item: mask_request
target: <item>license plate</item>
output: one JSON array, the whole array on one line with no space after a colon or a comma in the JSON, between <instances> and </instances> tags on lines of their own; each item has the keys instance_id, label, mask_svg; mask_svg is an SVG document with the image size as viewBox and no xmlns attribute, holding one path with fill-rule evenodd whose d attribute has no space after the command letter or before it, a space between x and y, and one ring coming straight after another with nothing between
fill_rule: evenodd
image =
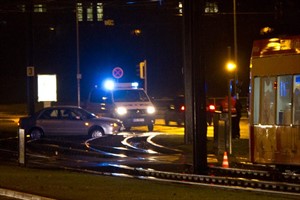
<instances>
[{"instance_id":1,"label":"license plate","mask_svg":"<svg viewBox=\"0 0 300 200\"><path fill-rule=\"evenodd\" d=\"M144 122L144 118L135 118L134 117L133 122Z\"/></svg>"}]
</instances>

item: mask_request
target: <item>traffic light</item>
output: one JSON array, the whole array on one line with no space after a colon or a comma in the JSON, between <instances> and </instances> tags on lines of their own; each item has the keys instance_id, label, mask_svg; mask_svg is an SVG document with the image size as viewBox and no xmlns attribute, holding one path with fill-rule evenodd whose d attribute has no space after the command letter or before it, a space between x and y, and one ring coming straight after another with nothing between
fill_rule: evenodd
<instances>
[{"instance_id":1,"label":"traffic light","mask_svg":"<svg viewBox=\"0 0 300 200\"><path fill-rule=\"evenodd\" d=\"M140 62L139 65L139 75L141 79L145 79L145 75L146 61L142 61L144 62Z\"/></svg>"}]
</instances>

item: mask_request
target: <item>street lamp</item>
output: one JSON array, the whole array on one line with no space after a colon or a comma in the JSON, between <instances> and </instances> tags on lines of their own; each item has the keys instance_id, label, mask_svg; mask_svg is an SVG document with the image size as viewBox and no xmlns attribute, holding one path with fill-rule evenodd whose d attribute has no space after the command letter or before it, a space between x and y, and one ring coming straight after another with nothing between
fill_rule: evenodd
<instances>
[{"instance_id":1,"label":"street lamp","mask_svg":"<svg viewBox=\"0 0 300 200\"><path fill-rule=\"evenodd\" d=\"M235 72L236 68L236 64L234 62L230 61L226 63L226 68L229 73L228 90L228 124L229 122L228 127L228 137L229 137L227 141L228 141L229 145L229 154L233 153L232 152L232 112L231 114L232 103L231 99L232 94L231 90L232 86L232 84L231 84L233 80L231 76L232 72Z\"/></svg>"},{"instance_id":2,"label":"street lamp","mask_svg":"<svg viewBox=\"0 0 300 200\"><path fill-rule=\"evenodd\" d=\"M236 64L234 62L230 61L226 64L226 67L228 72L232 72L235 71L236 67Z\"/></svg>"},{"instance_id":3,"label":"street lamp","mask_svg":"<svg viewBox=\"0 0 300 200\"><path fill-rule=\"evenodd\" d=\"M75 7L76 23L76 52L77 56L76 54L77 61L76 59L77 63L77 76L76 74L77 82L77 106L80 106L80 82L81 78L80 67L80 54L79 37L79 27L78 8L77 3Z\"/></svg>"},{"instance_id":4,"label":"street lamp","mask_svg":"<svg viewBox=\"0 0 300 200\"><path fill-rule=\"evenodd\" d=\"M236 65L238 64L238 60L237 59L238 55L236 54L238 54L237 39L237 26L236 9L236 0L233 0L233 21L234 25L233 23L234 39L234 61ZM237 74L238 70L236 68L235 70L234 77L234 81L235 85L234 86L234 92L238 100L239 96L239 92L238 94L236 85L238 82L238 72Z\"/></svg>"}]
</instances>

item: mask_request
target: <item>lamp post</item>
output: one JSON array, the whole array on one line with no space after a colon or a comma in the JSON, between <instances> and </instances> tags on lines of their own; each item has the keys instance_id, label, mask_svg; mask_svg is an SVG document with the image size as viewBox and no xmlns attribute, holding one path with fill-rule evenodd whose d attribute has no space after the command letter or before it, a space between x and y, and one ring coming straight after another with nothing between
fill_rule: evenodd
<instances>
[{"instance_id":1,"label":"lamp post","mask_svg":"<svg viewBox=\"0 0 300 200\"><path fill-rule=\"evenodd\" d=\"M77 56L76 54L77 61L76 59L77 63L77 76L76 74L77 82L77 106L80 106L80 82L81 78L80 67L80 54L79 37L79 25L78 12L78 8L76 3L75 9L76 11L75 10L76 20L76 52Z\"/></svg>"},{"instance_id":2,"label":"lamp post","mask_svg":"<svg viewBox=\"0 0 300 200\"><path fill-rule=\"evenodd\" d=\"M227 70L229 73L228 90L228 127L228 136L229 138L225 141L228 141L229 149L229 154L233 153L232 152L232 103L231 99L232 97L231 93L232 83L231 85L233 79L231 77L232 71L233 73L236 69L236 64L233 62L229 61L226 65Z\"/></svg>"},{"instance_id":3,"label":"lamp post","mask_svg":"<svg viewBox=\"0 0 300 200\"><path fill-rule=\"evenodd\" d=\"M233 0L233 20L234 42L234 62L237 66L238 62L237 59L238 55L236 54L238 54L237 39L237 26L236 9L236 0ZM238 76L237 69L235 69L234 72L234 92L236 95L238 100L239 97L239 94L238 94L236 86L238 82Z\"/></svg>"}]
</instances>

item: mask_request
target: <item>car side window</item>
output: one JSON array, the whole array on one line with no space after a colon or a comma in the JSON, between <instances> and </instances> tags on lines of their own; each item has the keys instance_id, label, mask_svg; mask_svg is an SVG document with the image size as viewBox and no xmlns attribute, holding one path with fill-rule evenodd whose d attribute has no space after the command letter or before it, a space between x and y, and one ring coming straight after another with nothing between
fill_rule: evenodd
<instances>
[{"instance_id":1,"label":"car side window","mask_svg":"<svg viewBox=\"0 0 300 200\"><path fill-rule=\"evenodd\" d=\"M40 119L58 119L58 110L56 109L48 109L50 110L45 110L40 117Z\"/></svg>"},{"instance_id":2,"label":"car side window","mask_svg":"<svg viewBox=\"0 0 300 200\"><path fill-rule=\"evenodd\" d=\"M64 119L69 120L76 119L76 114L69 109L62 109L61 112L61 118Z\"/></svg>"}]
</instances>

